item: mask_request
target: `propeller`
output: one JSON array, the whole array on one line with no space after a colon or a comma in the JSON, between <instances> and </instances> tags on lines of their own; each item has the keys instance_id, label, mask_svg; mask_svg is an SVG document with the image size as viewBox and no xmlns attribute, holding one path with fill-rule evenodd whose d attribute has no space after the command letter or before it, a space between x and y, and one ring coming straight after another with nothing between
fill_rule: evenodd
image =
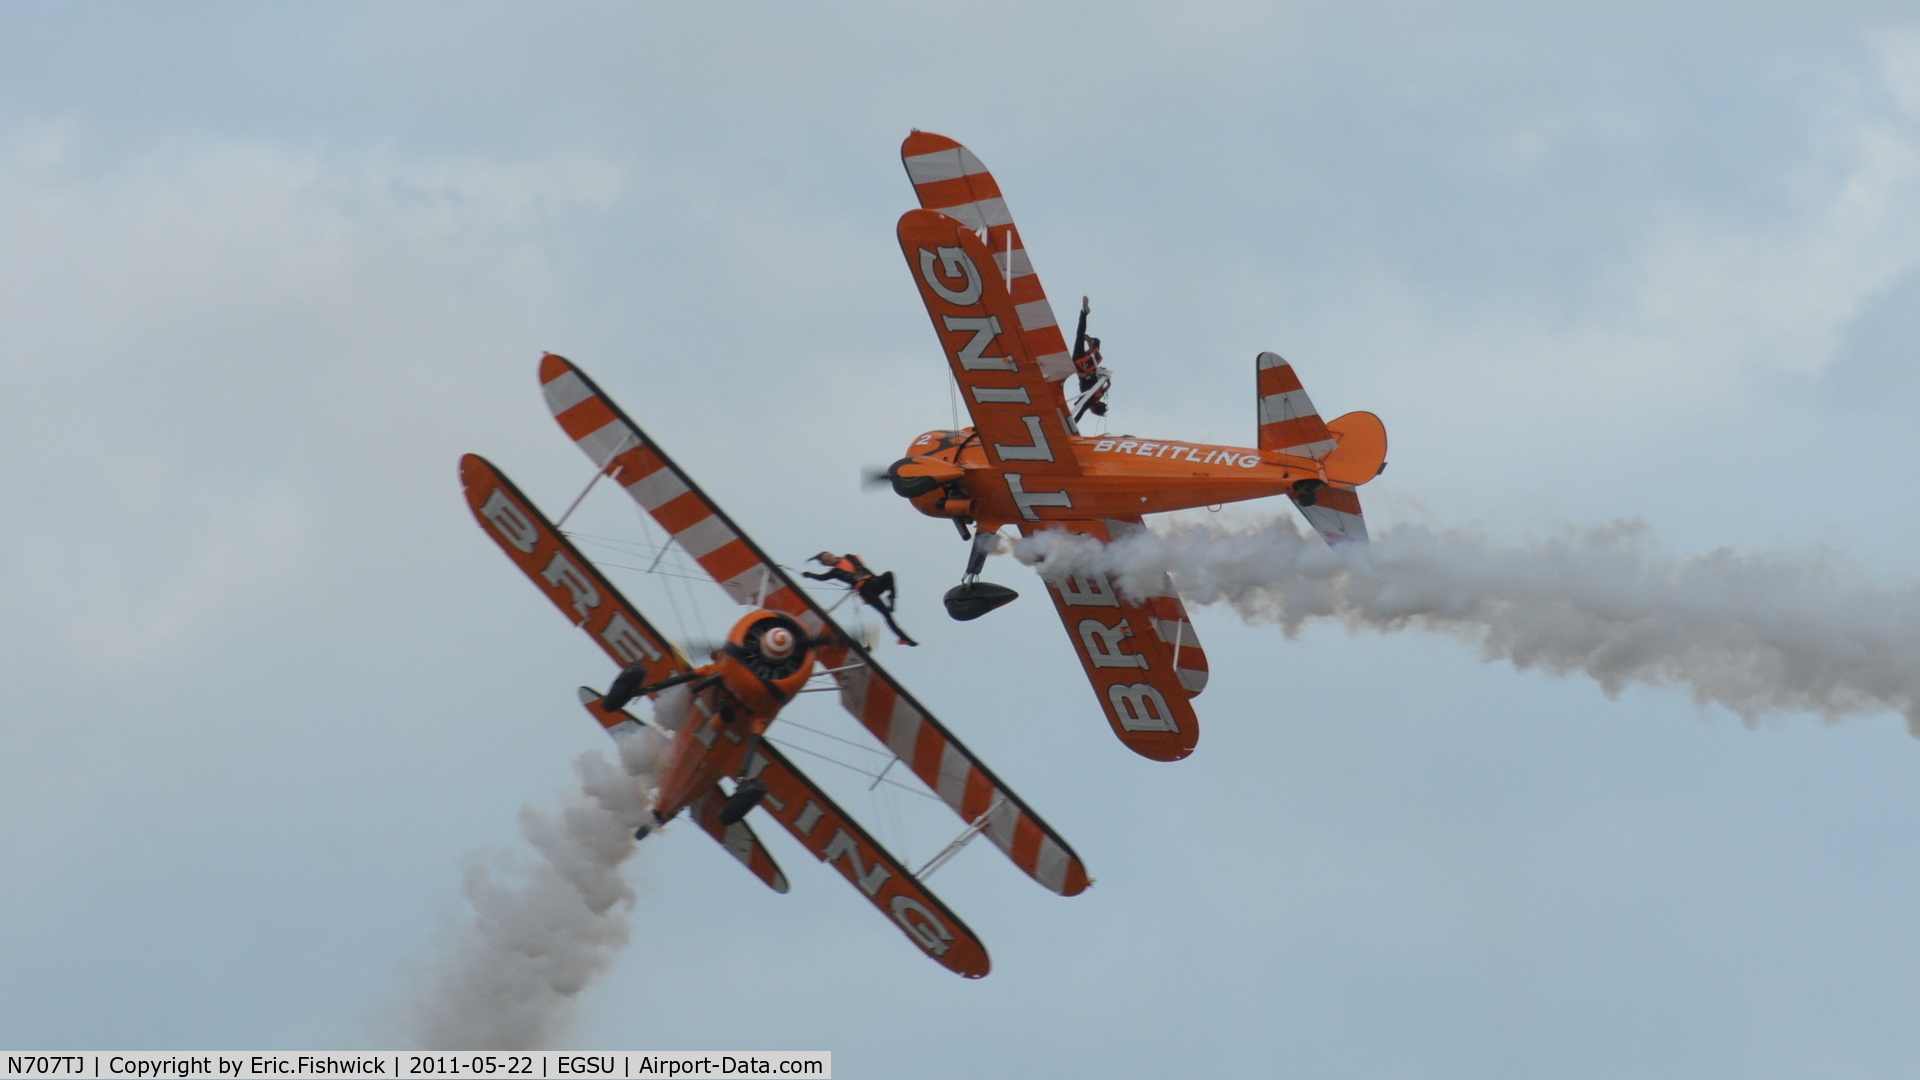
<instances>
[{"instance_id":1,"label":"propeller","mask_svg":"<svg viewBox=\"0 0 1920 1080\"><path fill-rule=\"evenodd\" d=\"M892 481L889 467L869 465L862 468L860 475L860 484L862 489L870 491L883 486L889 486Z\"/></svg>"}]
</instances>

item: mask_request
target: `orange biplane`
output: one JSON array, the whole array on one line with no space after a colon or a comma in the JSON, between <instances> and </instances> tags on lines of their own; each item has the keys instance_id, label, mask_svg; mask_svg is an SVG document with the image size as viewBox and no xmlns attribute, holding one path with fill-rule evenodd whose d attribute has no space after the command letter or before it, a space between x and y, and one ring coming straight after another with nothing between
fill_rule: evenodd
<instances>
[{"instance_id":1,"label":"orange biplane","mask_svg":"<svg viewBox=\"0 0 1920 1080\"><path fill-rule=\"evenodd\" d=\"M1143 528L1143 515L1286 494L1330 545L1367 540L1357 489L1384 469L1387 442L1383 424L1372 413L1356 412L1323 422L1287 361L1268 351L1256 357L1258 447L1080 434L1075 422L1091 410L1103 415L1109 383L1095 339L1087 337L1085 302L1074 348L1070 351L996 183L978 157L950 138L915 130L902 145L903 162L922 206L901 216L897 237L974 425L921 434L886 472L893 489L926 515L949 519L974 545L962 583L946 595L950 615L974 619L1016 597L1010 589L976 580L1001 528L1013 524L1024 534L1058 528L1106 542ZM1149 758L1178 761L1197 745L1198 726L1190 701L1207 683L1207 662L1170 578L1147 597L1122 594L1100 573L1047 579L1048 589L1114 732L1128 747ZM1076 375L1080 394L1070 401L1063 383Z\"/></svg>"},{"instance_id":2,"label":"orange biplane","mask_svg":"<svg viewBox=\"0 0 1920 1080\"><path fill-rule=\"evenodd\" d=\"M973 933L925 887L924 878L976 835L984 835L1035 880L1059 895L1076 895L1091 883L1073 851L791 580L581 370L551 353L541 360L540 377L551 413L603 476L614 480L736 601L753 610L738 621L706 665L688 662L503 474L476 454L460 461L465 497L483 529L550 600L623 668L606 697L582 687L582 704L615 739L650 738L664 758L651 811L656 826L685 812L774 891L786 892L786 879L744 819L757 807L769 814L819 860L831 863L933 960L970 979L989 973L988 954ZM916 875L905 868L763 737L785 705L815 677L830 680L842 704L891 753L967 823L960 836ZM650 725L624 710L626 702L643 695L654 700Z\"/></svg>"}]
</instances>

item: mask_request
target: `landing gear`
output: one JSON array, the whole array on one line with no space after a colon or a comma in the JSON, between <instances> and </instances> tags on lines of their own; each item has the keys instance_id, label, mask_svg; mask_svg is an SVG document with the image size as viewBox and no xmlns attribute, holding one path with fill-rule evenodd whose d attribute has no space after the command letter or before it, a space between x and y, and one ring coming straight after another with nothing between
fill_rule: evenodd
<instances>
[{"instance_id":1,"label":"landing gear","mask_svg":"<svg viewBox=\"0 0 1920 1080\"><path fill-rule=\"evenodd\" d=\"M697 672L685 672L651 684L641 685L647 674L647 665L644 660L627 666L615 679L601 702L602 707L610 711L618 711L639 696L653 694L666 689L705 678L717 681L716 677L709 676L703 677ZM703 686L695 686L695 691L701 690Z\"/></svg>"},{"instance_id":2,"label":"landing gear","mask_svg":"<svg viewBox=\"0 0 1920 1080\"><path fill-rule=\"evenodd\" d=\"M742 820L768 793L768 786L758 778L752 778L740 782L733 793L717 814L717 818L722 825L730 826Z\"/></svg>"},{"instance_id":3,"label":"landing gear","mask_svg":"<svg viewBox=\"0 0 1920 1080\"><path fill-rule=\"evenodd\" d=\"M1298 505L1302 507L1310 507L1316 504L1318 490L1325 486L1325 482L1316 478L1297 481L1292 488L1292 496Z\"/></svg>"},{"instance_id":4,"label":"landing gear","mask_svg":"<svg viewBox=\"0 0 1920 1080\"><path fill-rule=\"evenodd\" d=\"M964 583L949 590L943 597L943 603L950 617L958 621L970 621L986 614L1017 599L1019 594L1014 590L997 584L973 581Z\"/></svg>"},{"instance_id":5,"label":"landing gear","mask_svg":"<svg viewBox=\"0 0 1920 1080\"><path fill-rule=\"evenodd\" d=\"M998 543L998 533L982 531L974 535L967 567L962 583L947 591L943 598L943 603L950 617L958 621L971 621L1018 598L1018 593L1010 588L977 580L988 554Z\"/></svg>"}]
</instances>

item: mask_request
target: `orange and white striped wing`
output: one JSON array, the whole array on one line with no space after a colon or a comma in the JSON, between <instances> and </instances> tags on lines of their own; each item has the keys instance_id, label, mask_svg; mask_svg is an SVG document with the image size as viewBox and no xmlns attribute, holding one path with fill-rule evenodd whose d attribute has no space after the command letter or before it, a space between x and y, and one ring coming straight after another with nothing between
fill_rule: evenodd
<instances>
[{"instance_id":1,"label":"orange and white striped wing","mask_svg":"<svg viewBox=\"0 0 1920 1080\"><path fill-rule=\"evenodd\" d=\"M529 579L572 621L621 666L645 662L648 684L688 670L662 636L533 505L505 475L483 458L469 453L461 459L460 472L466 498L478 522Z\"/></svg>"},{"instance_id":2,"label":"orange and white striped wing","mask_svg":"<svg viewBox=\"0 0 1920 1080\"><path fill-rule=\"evenodd\" d=\"M859 663L836 673L842 705L966 822L974 822L987 815L982 832L1029 876L1055 893L1072 897L1091 884L1085 868L1071 848L920 704L863 650L858 650ZM830 667L843 667L852 661L829 661Z\"/></svg>"},{"instance_id":3,"label":"orange and white striped wing","mask_svg":"<svg viewBox=\"0 0 1920 1080\"><path fill-rule=\"evenodd\" d=\"M738 602L788 613L816 636L835 635L838 640L817 650L823 667L834 671L842 705L968 823L990 807L994 808L984 833L1026 873L1054 892L1074 896L1090 883L1084 867L1064 841L1005 786L772 561L583 373L563 358L548 353L540 365L547 401L562 427L590 459L605 469Z\"/></svg>"},{"instance_id":4,"label":"orange and white striped wing","mask_svg":"<svg viewBox=\"0 0 1920 1080\"><path fill-rule=\"evenodd\" d=\"M928 132L913 131L901 145L902 160L922 208L938 211L961 222L970 231L984 234L982 244L991 252L1011 296L1027 351L1050 382L1059 383L1074 371L1067 344L995 179L975 155L956 140Z\"/></svg>"},{"instance_id":5,"label":"orange and white striped wing","mask_svg":"<svg viewBox=\"0 0 1920 1080\"><path fill-rule=\"evenodd\" d=\"M796 617L810 634L821 635L828 624L821 612L761 550L583 372L561 356L545 354L539 372L546 402L561 427L591 461L620 486L650 515L684 552L695 560L736 602L751 607L776 610Z\"/></svg>"},{"instance_id":6,"label":"orange and white striped wing","mask_svg":"<svg viewBox=\"0 0 1920 1080\"><path fill-rule=\"evenodd\" d=\"M770 744L761 740L747 766L747 774L764 782L768 788L759 808L773 815L815 858L831 864L933 961L967 978L981 978L990 972L990 957L978 938L935 895Z\"/></svg>"},{"instance_id":7,"label":"orange and white striped wing","mask_svg":"<svg viewBox=\"0 0 1920 1080\"><path fill-rule=\"evenodd\" d=\"M1158 595L1140 598L1124 595L1103 572L1091 572L1052 579L1042 565L1042 577L1115 735L1133 751L1154 760L1173 761L1189 756L1197 744L1200 729L1190 701L1206 685L1206 659L1169 579ZM1123 521L1065 521L1048 524L1105 542L1143 525L1135 519ZM1028 536L1038 529L1022 526Z\"/></svg>"},{"instance_id":8,"label":"orange and white striped wing","mask_svg":"<svg viewBox=\"0 0 1920 1080\"><path fill-rule=\"evenodd\" d=\"M1292 366L1275 352L1261 352L1256 359L1259 448L1321 461L1334 449L1337 443L1309 398Z\"/></svg>"},{"instance_id":9,"label":"orange and white striped wing","mask_svg":"<svg viewBox=\"0 0 1920 1080\"><path fill-rule=\"evenodd\" d=\"M1209 678L1207 658L1170 575L1163 574L1156 593L1142 598L1129 598L1145 609L1153 625L1155 638L1168 649L1170 664L1188 698L1196 697L1204 690ZM1121 520L1107 519L1102 521L1112 540L1147 531L1142 519L1134 518Z\"/></svg>"},{"instance_id":10,"label":"orange and white striped wing","mask_svg":"<svg viewBox=\"0 0 1920 1080\"><path fill-rule=\"evenodd\" d=\"M963 223L940 212L910 210L897 223L897 239L991 464L1023 473L1076 475L1081 470L1069 442L1073 434L1059 382L1050 380L1033 358L1024 336L1013 332L1017 310L979 238Z\"/></svg>"}]
</instances>

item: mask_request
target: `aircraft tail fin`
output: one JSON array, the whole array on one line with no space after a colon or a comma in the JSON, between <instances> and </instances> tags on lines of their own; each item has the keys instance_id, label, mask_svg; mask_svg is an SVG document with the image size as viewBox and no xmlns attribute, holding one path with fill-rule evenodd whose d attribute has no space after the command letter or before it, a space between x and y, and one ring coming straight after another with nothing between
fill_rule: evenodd
<instances>
[{"instance_id":1,"label":"aircraft tail fin","mask_svg":"<svg viewBox=\"0 0 1920 1080\"><path fill-rule=\"evenodd\" d=\"M1273 352L1263 352L1256 358L1260 449L1309 458L1321 463L1328 482L1290 496L1316 531L1331 545L1369 540L1356 488L1384 470L1388 443L1383 423L1371 412L1351 412L1330 422L1323 420L1288 362Z\"/></svg>"}]
</instances>

